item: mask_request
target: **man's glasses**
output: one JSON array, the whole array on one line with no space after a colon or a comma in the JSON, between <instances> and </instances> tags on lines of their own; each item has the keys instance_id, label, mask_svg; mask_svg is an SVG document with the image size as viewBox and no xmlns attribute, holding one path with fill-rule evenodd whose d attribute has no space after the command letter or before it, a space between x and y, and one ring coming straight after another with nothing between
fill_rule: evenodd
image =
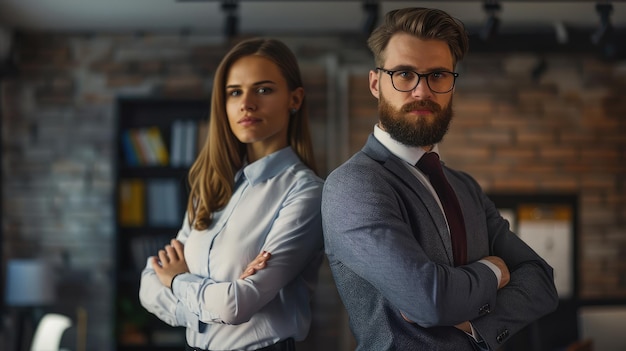
<instances>
[{"instance_id":1,"label":"man's glasses","mask_svg":"<svg viewBox=\"0 0 626 351\"><path fill-rule=\"evenodd\" d=\"M380 67L375 68L387 74L391 77L392 84L395 89L401 92L406 92L413 91L418 85L422 77L426 78L426 83L431 91L441 94L450 92L454 87L456 79L459 75L458 73L447 71L434 71L429 73L421 74L414 71L406 70L387 70Z\"/></svg>"}]
</instances>

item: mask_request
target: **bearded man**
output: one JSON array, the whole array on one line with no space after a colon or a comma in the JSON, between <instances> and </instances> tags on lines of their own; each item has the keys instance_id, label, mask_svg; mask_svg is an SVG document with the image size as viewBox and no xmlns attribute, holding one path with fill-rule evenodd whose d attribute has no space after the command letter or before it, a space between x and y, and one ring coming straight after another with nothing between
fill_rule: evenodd
<instances>
[{"instance_id":1,"label":"bearded man","mask_svg":"<svg viewBox=\"0 0 626 351\"><path fill-rule=\"evenodd\" d=\"M357 342L357 350L496 350L528 324L553 311L558 303L552 268L510 230L509 224L471 176L442 165L438 153L438 146L447 131L453 116L452 103L455 83L459 75L454 69L468 49L468 36L461 23L443 11L423 8L407 8L387 12L383 24L372 32L368 42L377 66L369 72L369 89L379 103L379 120L363 149L329 175L325 183L322 200L322 214L325 248L338 290L349 315L351 330Z\"/></svg>"}]
</instances>

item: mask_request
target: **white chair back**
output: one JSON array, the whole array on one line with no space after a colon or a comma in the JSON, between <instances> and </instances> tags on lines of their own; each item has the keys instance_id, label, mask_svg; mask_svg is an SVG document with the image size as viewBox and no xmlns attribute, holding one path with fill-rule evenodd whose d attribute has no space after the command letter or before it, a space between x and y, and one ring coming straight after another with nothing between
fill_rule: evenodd
<instances>
[{"instance_id":1,"label":"white chair back","mask_svg":"<svg viewBox=\"0 0 626 351\"><path fill-rule=\"evenodd\" d=\"M36 329L34 335L30 350L31 351L59 351L62 336L66 329L72 325L72 322L70 318L60 314L50 313L43 316Z\"/></svg>"}]
</instances>

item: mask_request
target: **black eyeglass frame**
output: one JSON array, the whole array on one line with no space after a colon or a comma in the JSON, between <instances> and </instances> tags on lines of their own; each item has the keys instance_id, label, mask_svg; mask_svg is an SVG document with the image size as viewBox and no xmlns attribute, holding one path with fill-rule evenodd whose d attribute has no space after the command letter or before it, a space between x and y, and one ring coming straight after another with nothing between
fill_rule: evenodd
<instances>
[{"instance_id":1,"label":"black eyeglass frame","mask_svg":"<svg viewBox=\"0 0 626 351\"><path fill-rule=\"evenodd\" d=\"M456 84L456 80L459 76L459 73L449 71L445 70L439 70L423 74L414 71L402 69L398 70L388 70L381 67L376 67L376 70L379 70L389 75L393 86L395 90L402 92L409 92L414 90L418 86L420 81L422 77L426 78L426 83L429 89L433 92L439 94L445 94L453 90ZM453 78L453 82L451 88L448 90L443 92L437 91L432 89L429 82L429 76L437 73L447 73L452 74ZM393 74L397 72L403 72L401 71L408 72L412 72L418 76L417 82L413 88L408 90L401 90L396 87L393 78Z\"/></svg>"}]
</instances>

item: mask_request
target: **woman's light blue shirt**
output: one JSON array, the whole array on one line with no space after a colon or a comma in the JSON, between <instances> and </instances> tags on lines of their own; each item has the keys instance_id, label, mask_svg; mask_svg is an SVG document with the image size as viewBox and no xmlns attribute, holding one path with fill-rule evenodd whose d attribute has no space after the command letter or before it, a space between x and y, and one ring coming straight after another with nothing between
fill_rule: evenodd
<instances>
[{"instance_id":1,"label":"woman's light blue shirt","mask_svg":"<svg viewBox=\"0 0 626 351\"><path fill-rule=\"evenodd\" d=\"M291 337L297 340L305 339L311 320L310 302L323 256L323 239L321 226L320 205L323 181L304 165L292 149L287 147L245 166L235 175L235 190L225 209L214 213L213 222L207 230L199 231L191 228L186 218L176 238L185 244L185 256L190 272L176 277L171 291L160 283L149 263L142 273L140 297L142 305L169 325L187 327L187 342L194 347L213 350L254 350ZM272 254L266 268L243 280L238 278L246 267L264 249Z\"/></svg>"}]
</instances>

